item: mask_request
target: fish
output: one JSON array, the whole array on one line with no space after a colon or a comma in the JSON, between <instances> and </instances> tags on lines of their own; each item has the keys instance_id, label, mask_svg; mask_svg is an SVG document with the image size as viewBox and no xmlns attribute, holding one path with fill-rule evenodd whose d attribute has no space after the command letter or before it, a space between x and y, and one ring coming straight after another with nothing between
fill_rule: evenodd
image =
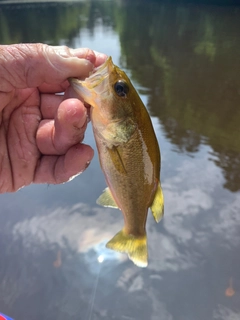
<instances>
[{"instance_id":1,"label":"fish","mask_svg":"<svg viewBox=\"0 0 240 320\"><path fill-rule=\"evenodd\" d=\"M97 204L107 207L117 208L121 210L124 218L124 227L105 246L116 251L128 254L129 259L139 267L146 267L148 263L148 256L146 230L146 223L149 207L156 222L160 221L164 213L164 200L160 180L160 171L161 161L160 150L149 114L136 90L125 72L113 63L110 55L103 64L93 70L85 80L80 80L76 78L70 78L69 81L72 87L82 100L91 106L90 117L99 157L100 164L108 187L103 192L97 200Z\"/></svg>"}]
</instances>

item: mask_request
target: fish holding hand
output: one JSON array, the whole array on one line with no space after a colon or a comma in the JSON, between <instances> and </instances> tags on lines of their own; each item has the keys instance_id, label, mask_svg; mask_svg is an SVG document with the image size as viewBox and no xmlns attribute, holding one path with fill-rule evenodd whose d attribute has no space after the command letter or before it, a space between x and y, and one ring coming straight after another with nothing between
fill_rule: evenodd
<instances>
[{"instance_id":1,"label":"fish holding hand","mask_svg":"<svg viewBox=\"0 0 240 320\"><path fill-rule=\"evenodd\" d=\"M116 251L127 253L129 257L137 266L146 267L148 263L146 228L146 221L149 207L156 222L160 221L163 215L164 207L163 193L160 184L160 151L149 114L135 89L126 74L119 68L113 64L110 56L104 63L96 69L83 81L73 78L69 79L71 85L80 97L87 103L91 105L91 120L99 156L100 164L108 186L97 200L98 204L108 207L119 208L122 212L124 219L124 228L107 243L107 247Z\"/></svg>"}]
</instances>

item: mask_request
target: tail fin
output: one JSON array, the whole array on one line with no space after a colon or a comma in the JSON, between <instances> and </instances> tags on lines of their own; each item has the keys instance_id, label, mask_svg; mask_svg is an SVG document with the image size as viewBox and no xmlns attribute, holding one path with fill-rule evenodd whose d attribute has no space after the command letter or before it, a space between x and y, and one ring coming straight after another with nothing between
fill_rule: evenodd
<instances>
[{"instance_id":1,"label":"tail fin","mask_svg":"<svg viewBox=\"0 0 240 320\"><path fill-rule=\"evenodd\" d=\"M148 261L147 244L146 233L141 237L137 237L128 234L122 230L116 234L106 245L106 247L119 252L124 252L128 254L130 260L132 260L134 264L135 264L140 267L147 267Z\"/></svg>"}]
</instances>

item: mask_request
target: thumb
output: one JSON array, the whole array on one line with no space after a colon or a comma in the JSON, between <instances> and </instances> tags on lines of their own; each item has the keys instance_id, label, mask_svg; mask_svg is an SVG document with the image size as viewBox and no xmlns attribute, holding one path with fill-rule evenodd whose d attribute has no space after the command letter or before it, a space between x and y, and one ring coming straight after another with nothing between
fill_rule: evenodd
<instances>
[{"instance_id":1,"label":"thumb","mask_svg":"<svg viewBox=\"0 0 240 320\"><path fill-rule=\"evenodd\" d=\"M60 84L70 77L76 77L83 78L89 75L89 72L93 69L96 57L93 51L89 49L71 49L66 46L47 46L49 45L38 43L40 44L27 44L5 45L0 45L0 53L1 59L0 64L0 68L3 78L1 82L0 89L3 91L7 91L16 88L23 89L21 88L37 87L44 83L51 84Z\"/></svg>"}]
</instances>

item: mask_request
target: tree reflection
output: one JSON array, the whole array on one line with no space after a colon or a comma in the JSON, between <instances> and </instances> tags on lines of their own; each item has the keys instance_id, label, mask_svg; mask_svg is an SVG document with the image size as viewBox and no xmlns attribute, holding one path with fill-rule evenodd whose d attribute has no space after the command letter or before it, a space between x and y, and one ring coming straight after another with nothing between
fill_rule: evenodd
<instances>
[{"instance_id":1,"label":"tree reflection","mask_svg":"<svg viewBox=\"0 0 240 320\"><path fill-rule=\"evenodd\" d=\"M240 152L240 111L239 107L240 99L240 79L237 71L240 67L240 44L239 40L240 18L240 8L230 6L226 7L201 5L193 6L177 2L170 4L162 2L139 2L119 0L115 2L109 1L89 1L68 5L59 4L55 5L23 7L19 6L2 7L0 13L0 43L25 42L35 42L40 41L54 44L65 43L71 45L73 39L83 27L88 29L91 36L98 24L103 24L107 28L114 28L119 35L121 45L122 65L131 70L132 78L149 91L148 106L152 114L159 118L166 136L176 147L179 151L192 153L197 152L201 143L209 143L218 159L215 163L222 168L226 181L225 187L232 191L240 190L239 164Z\"/></svg>"},{"instance_id":2,"label":"tree reflection","mask_svg":"<svg viewBox=\"0 0 240 320\"><path fill-rule=\"evenodd\" d=\"M216 165L220 166L223 169L223 173L226 180L224 187L228 189L233 192L235 192L239 190L240 173L240 153L234 152L235 151L231 151L223 152L222 150L218 152L213 153L216 158L214 161Z\"/></svg>"},{"instance_id":3,"label":"tree reflection","mask_svg":"<svg viewBox=\"0 0 240 320\"><path fill-rule=\"evenodd\" d=\"M237 71L240 66L239 58L240 50L240 44L238 40L238 31L240 27L240 8L228 7L213 7L209 6L191 7L180 4L172 5L163 3L144 5L132 5L128 3L122 14L117 16L117 29L120 35L122 51L126 58L126 67L132 71L133 78L143 86L150 89L151 94L148 102L151 113L159 118L168 138L176 145L180 152L196 152L203 139L212 147L218 157L216 164L222 168L226 179L225 187L233 191L240 190L240 131L239 127L240 119L240 81Z\"/></svg>"},{"instance_id":4,"label":"tree reflection","mask_svg":"<svg viewBox=\"0 0 240 320\"><path fill-rule=\"evenodd\" d=\"M88 5L84 5L80 3L72 6L64 4L48 3L50 4L14 5L3 6L0 11L0 43L5 44L24 42L43 42L57 45L65 40L65 43L68 43L68 39L77 35L81 26L86 23L80 21L79 14L80 13L88 16Z\"/></svg>"}]
</instances>

